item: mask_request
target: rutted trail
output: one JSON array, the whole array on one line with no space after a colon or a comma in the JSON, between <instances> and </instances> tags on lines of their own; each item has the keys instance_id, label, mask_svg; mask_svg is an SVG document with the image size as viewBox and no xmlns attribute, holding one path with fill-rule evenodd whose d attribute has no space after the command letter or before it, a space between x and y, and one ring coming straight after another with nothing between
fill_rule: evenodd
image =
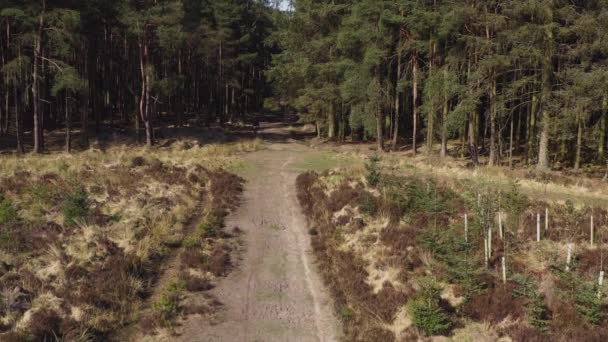
<instances>
[{"instance_id":1,"label":"rutted trail","mask_svg":"<svg viewBox=\"0 0 608 342\"><path fill-rule=\"evenodd\" d=\"M296 197L295 182L298 172L293 166L305 155L317 152L297 143L273 143L265 150L245 156L248 167L243 176L247 179L241 207L227 218L227 228L239 227L244 233L245 251L229 276L222 280L212 292L224 305L224 309L212 323L200 316L192 316L183 322L178 340L187 341L334 341L338 339L341 331L339 322L334 315L330 296L323 284L312 258L306 220L302 214Z\"/></svg>"}]
</instances>

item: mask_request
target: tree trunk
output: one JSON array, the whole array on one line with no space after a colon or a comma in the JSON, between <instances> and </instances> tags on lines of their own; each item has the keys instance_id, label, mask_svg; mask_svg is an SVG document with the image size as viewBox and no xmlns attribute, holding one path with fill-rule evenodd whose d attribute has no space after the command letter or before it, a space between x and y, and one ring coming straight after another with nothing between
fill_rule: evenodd
<instances>
[{"instance_id":1,"label":"tree trunk","mask_svg":"<svg viewBox=\"0 0 608 342\"><path fill-rule=\"evenodd\" d=\"M418 94L418 73L417 54L415 51L412 56L412 68L413 72L412 79L413 77L412 84L412 90L413 104L412 102L413 108L412 116L413 122L412 145L412 150L414 155L418 154L417 153L417 130Z\"/></svg>"},{"instance_id":2,"label":"tree trunk","mask_svg":"<svg viewBox=\"0 0 608 342\"><path fill-rule=\"evenodd\" d=\"M447 155L447 137L448 131L447 122L449 101L447 93L447 82L448 72L447 67L444 70L444 100L442 114L442 119L441 142L441 146L440 157L444 159Z\"/></svg>"},{"instance_id":3,"label":"tree trunk","mask_svg":"<svg viewBox=\"0 0 608 342\"><path fill-rule=\"evenodd\" d=\"M69 99L67 94L66 92L65 99L65 114L66 130L66 134L65 149L66 153L70 153L71 151L71 120L68 101Z\"/></svg>"},{"instance_id":4,"label":"tree trunk","mask_svg":"<svg viewBox=\"0 0 608 342\"><path fill-rule=\"evenodd\" d=\"M335 108L333 103L330 103L328 109L328 123L327 128L328 130L327 135L328 139L333 139L335 138L336 130L336 125Z\"/></svg>"},{"instance_id":5,"label":"tree trunk","mask_svg":"<svg viewBox=\"0 0 608 342\"><path fill-rule=\"evenodd\" d=\"M608 114L608 96L604 95L602 101L602 112L599 124L600 134L599 142L598 147L598 156L601 161L604 158L606 142L607 128L608 122L607 118Z\"/></svg>"},{"instance_id":6,"label":"tree trunk","mask_svg":"<svg viewBox=\"0 0 608 342\"><path fill-rule=\"evenodd\" d=\"M583 132L583 121L580 113L577 113L577 138L576 151L574 167L575 171L580 169L581 155L582 142Z\"/></svg>"},{"instance_id":7,"label":"tree trunk","mask_svg":"<svg viewBox=\"0 0 608 342\"><path fill-rule=\"evenodd\" d=\"M528 128L526 132L527 141L525 159L526 165L532 157L533 152L535 147L536 137L536 115L538 107L538 97L534 94L532 97L532 101L530 109L530 112L528 120Z\"/></svg>"},{"instance_id":8,"label":"tree trunk","mask_svg":"<svg viewBox=\"0 0 608 342\"><path fill-rule=\"evenodd\" d=\"M17 151L20 155L24 152L23 143L23 136L22 117L19 111L18 85L15 81L13 85L14 96L14 100L15 122L16 135L17 145Z\"/></svg>"},{"instance_id":9,"label":"tree trunk","mask_svg":"<svg viewBox=\"0 0 608 342\"><path fill-rule=\"evenodd\" d=\"M432 152L434 141L434 123L435 109L432 105L427 114L427 140L426 138L427 149L426 153L430 156ZM430 56L428 64L429 70L429 76L432 72L433 67L434 51L434 43L431 43L430 51Z\"/></svg>"},{"instance_id":10,"label":"tree trunk","mask_svg":"<svg viewBox=\"0 0 608 342\"><path fill-rule=\"evenodd\" d=\"M553 67L552 63L553 51L553 34L550 28L548 28L546 33L547 45L544 52L542 70L542 110L541 131L539 147L537 170L547 170L549 167L549 137L550 121L551 119L548 107L548 102L550 101L552 93L552 77Z\"/></svg>"},{"instance_id":11,"label":"tree trunk","mask_svg":"<svg viewBox=\"0 0 608 342\"><path fill-rule=\"evenodd\" d=\"M9 116L10 118L9 111L9 103L10 85L8 79L9 78L5 78L5 90L4 113L5 119L4 126L3 130L0 126L0 131L3 131L4 133L8 133L9 121ZM0 125L2 125L2 121L0 118ZM1 108L0 111L2 110Z\"/></svg>"},{"instance_id":12,"label":"tree trunk","mask_svg":"<svg viewBox=\"0 0 608 342\"><path fill-rule=\"evenodd\" d=\"M509 168L513 168L513 152L514 148L513 144L514 140L514 114L513 114L510 121L510 128L509 147Z\"/></svg>"},{"instance_id":13,"label":"tree trunk","mask_svg":"<svg viewBox=\"0 0 608 342\"><path fill-rule=\"evenodd\" d=\"M142 82L141 88L140 109L140 115L145 128L146 136L146 145L149 147L153 145L154 139L152 130L153 128L151 122L150 93L150 88L148 71L146 69L148 58L148 48L144 32L144 36L140 40L140 66Z\"/></svg>"},{"instance_id":14,"label":"tree trunk","mask_svg":"<svg viewBox=\"0 0 608 342\"><path fill-rule=\"evenodd\" d=\"M608 181L608 155L605 155L604 158L606 162L606 169L605 174L603 178L603 182ZM605 144L607 144L604 152L608 154L608 142Z\"/></svg>"},{"instance_id":15,"label":"tree trunk","mask_svg":"<svg viewBox=\"0 0 608 342\"><path fill-rule=\"evenodd\" d=\"M177 97L178 104L177 105L177 127L180 128L183 126L183 118L185 109L184 90L184 85L182 59L182 49L180 49L178 55L178 74L180 82L180 89L179 93Z\"/></svg>"},{"instance_id":16,"label":"tree trunk","mask_svg":"<svg viewBox=\"0 0 608 342\"><path fill-rule=\"evenodd\" d=\"M497 154L496 150L497 144L497 135L496 122L497 118L496 89L496 80L492 71L492 78L490 82L489 100L490 102L490 140L489 145L490 151L489 155L488 166L494 166L497 161Z\"/></svg>"},{"instance_id":17,"label":"tree trunk","mask_svg":"<svg viewBox=\"0 0 608 342\"><path fill-rule=\"evenodd\" d=\"M385 123L385 118L382 110L380 105L378 103L377 108L377 112L376 116L377 120L377 145L378 151L384 151L384 132L383 128Z\"/></svg>"},{"instance_id":18,"label":"tree trunk","mask_svg":"<svg viewBox=\"0 0 608 342\"><path fill-rule=\"evenodd\" d=\"M11 45L11 39L10 41L11 33L11 29L10 20L7 18L5 18L6 29L5 31L6 35L5 42L1 57L2 59L2 65L4 66L10 56L9 55L9 49ZM9 100L10 86L8 77L5 77L5 98L4 105L5 105L4 109L5 117L4 132L8 134L9 120ZM0 118L0 126L3 124ZM2 130L1 126L0 131ZM17 120L17 118L14 119Z\"/></svg>"},{"instance_id":19,"label":"tree trunk","mask_svg":"<svg viewBox=\"0 0 608 342\"><path fill-rule=\"evenodd\" d=\"M395 91L395 101L393 126L392 149L396 150L398 140L399 126L399 120L401 105L400 100L399 83L401 79L402 69L402 58L401 45L402 37L399 31L399 40L397 48L397 73ZM403 10L402 13L403 16Z\"/></svg>"},{"instance_id":20,"label":"tree trunk","mask_svg":"<svg viewBox=\"0 0 608 342\"><path fill-rule=\"evenodd\" d=\"M521 136L523 129L523 115L524 111L522 106L519 111L518 109L518 114L517 118L518 118L515 135L515 143L514 141L515 147L514 145L515 151L513 152L519 152L521 148Z\"/></svg>"},{"instance_id":21,"label":"tree trunk","mask_svg":"<svg viewBox=\"0 0 608 342\"><path fill-rule=\"evenodd\" d=\"M470 114L469 123L468 133L469 149L470 156L473 163L476 167L479 163L478 152L478 148L476 140L476 129L477 115L476 111Z\"/></svg>"},{"instance_id":22,"label":"tree trunk","mask_svg":"<svg viewBox=\"0 0 608 342\"><path fill-rule=\"evenodd\" d=\"M42 115L40 99L40 78L41 76L39 71L40 59L42 55L42 43L44 28L44 16L46 8L46 0L42 0L42 11L39 16L38 31L35 43L32 78L33 76L32 87L33 109L33 124L34 146L33 153L42 153L44 149L42 119Z\"/></svg>"},{"instance_id":23,"label":"tree trunk","mask_svg":"<svg viewBox=\"0 0 608 342\"><path fill-rule=\"evenodd\" d=\"M346 117L344 109L344 103L342 103L340 107L339 116L339 122L338 137L340 142L345 142L346 132L346 128L347 124Z\"/></svg>"}]
</instances>

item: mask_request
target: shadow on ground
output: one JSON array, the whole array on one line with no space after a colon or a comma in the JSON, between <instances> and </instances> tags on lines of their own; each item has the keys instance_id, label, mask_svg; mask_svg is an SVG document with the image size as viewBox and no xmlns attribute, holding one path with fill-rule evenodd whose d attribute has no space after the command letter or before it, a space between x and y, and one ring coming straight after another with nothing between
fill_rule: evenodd
<instances>
[{"instance_id":1,"label":"shadow on ground","mask_svg":"<svg viewBox=\"0 0 608 342\"><path fill-rule=\"evenodd\" d=\"M254 120L248 119L243 122L219 124L212 124L208 126L203 126L191 121L179 128L169 122L161 122L155 132L157 142L160 147L167 146L178 140L191 140L196 141L200 144L229 143L250 139L259 138L269 141L279 143L294 140L302 140L316 136L306 124L299 123L299 118L295 115L280 115L269 114L256 116L260 128L254 129L253 124ZM89 139L90 147L104 150L115 145L141 145L145 140L145 131L140 131L139 140L136 131L129 127L104 123L97 129L93 126L89 127ZM63 151L65 147L65 129L60 129L45 133L45 147L47 152L56 152ZM0 135L0 154L15 154L16 142L14 135ZM72 148L75 152L84 150L82 143L82 130L74 129L72 133ZM23 142L25 151L29 153L33 148L32 131L24 132Z\"/></svg>"}]
</instances>

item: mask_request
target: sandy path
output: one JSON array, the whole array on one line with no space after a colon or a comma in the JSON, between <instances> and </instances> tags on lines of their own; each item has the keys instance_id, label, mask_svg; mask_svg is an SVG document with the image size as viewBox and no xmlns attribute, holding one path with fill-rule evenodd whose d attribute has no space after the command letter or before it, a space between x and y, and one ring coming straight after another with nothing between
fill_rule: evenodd
<instances>
[{"instance_id":1,"label":"sandy path","mask_svg":"<svg viewBox=\"0 0 608 342\"><path fill-rule=\"evenodd\" d=\"M331 299L319 276L311 253L307 225L296 198L295 180L299 172L294 164L304 156L315 152L299 143L271 143L267 149L246 156L247 170L242 173L247 180L242 206L227 219L227 228L238 227L244 231L245 251L237 266L212 292L225 306L214 324L200 316L192 316L183 321L178 341L334 341L339 339L340 325L334 315Z\"/></svg>"}]
</instances>

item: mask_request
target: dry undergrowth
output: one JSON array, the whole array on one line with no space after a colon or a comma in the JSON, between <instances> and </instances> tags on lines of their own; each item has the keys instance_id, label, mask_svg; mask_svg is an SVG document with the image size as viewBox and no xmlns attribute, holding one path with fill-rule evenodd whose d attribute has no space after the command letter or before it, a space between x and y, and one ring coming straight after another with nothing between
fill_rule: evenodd
<instances>
[{"instance_id":1,"label":"dry undergrowth","mask_svg":"<svg viewBox=\"0 0 608 342\"><path fill-rule=\"evenodd\" d=\"M310 221L313 247L325 279L334 294L337 311L344 324L345 341L404 341L429 339L463 341L537 341L606 340L608 336L605 290L597 286L599 272L603 266L607 212L603 209L574 206L570 203L539 202L524 195L516 183L505 181L498 182L493 177L447 180L442 177L426 177L417 172L396 176L394 172L384 173L373 187L369 175L331 171L320 174L310 171L299 176L297 182L299 200ZM541 221L542 242L535 242L537 212L544 218L545 208L550 214L548 230ZM492 255L484 267L484 237L492 226ZM568 242L575 246L569 273L565 271ZM589 219L593 214L595 222L595 245L589 243ZM468 241L464 240L463 213L468 213L469 227ZM503 216L504 237L500 238L497 223L497 211ZM507 282L503 284L501 262L504 255L507 267Z\"/></svg>"},{"instance_id":2,"label":"dry undergrowth","mask_svg":"<svg viewBox=\"0 0 608 342\"><path fill-rule=\"evenodd\" d=\"M505 179L517 179L521 187L521 191L533 199L564 203L568 199L579 207L592 205L608 205L608 183L601 180L603 175L592 174L593 178L588 176L589 173L569 171L553 171L541 172L531 168L482 167L475 168L462 160L448 157L444 159L436 157L428 157L421 154L416 157L405 158L388 156L384 161L388 169L392 169L397 172L431 174L446 181L459 181L478 178L491 179L499 182Z\"/></svg>"},{"instance_id":3,"label":"dry undergrowth","mask_svg":"<svg viewBox=\"0 0 608 342\"><path fill-rule=\"evenodd\" d=\"M224 272L230 258L217 248L221 242L221 236L200 236L198 240L190 235L194 218L201 217L219 227L225 215L237 204L241 186L240 179L221 170L222 166L229 165L237 153L258 148L261 142L255 141L226 145L199 146L194 143L181 141L167 147L152 149L126 147L115 147L104 152L93 150L73 155L62 154L3 158L0 162L0 341L106 340L121 327L138 320L140 310L153 290L162 264L179 246L200 247L203 254L209 254L209 262L191 265L203 275L189 274L184 279L186 289L194 291L208 290L211 286L205 272L220 276ZM166 309L161 302L158 311Z\"/></svg>"}]
</instances>

